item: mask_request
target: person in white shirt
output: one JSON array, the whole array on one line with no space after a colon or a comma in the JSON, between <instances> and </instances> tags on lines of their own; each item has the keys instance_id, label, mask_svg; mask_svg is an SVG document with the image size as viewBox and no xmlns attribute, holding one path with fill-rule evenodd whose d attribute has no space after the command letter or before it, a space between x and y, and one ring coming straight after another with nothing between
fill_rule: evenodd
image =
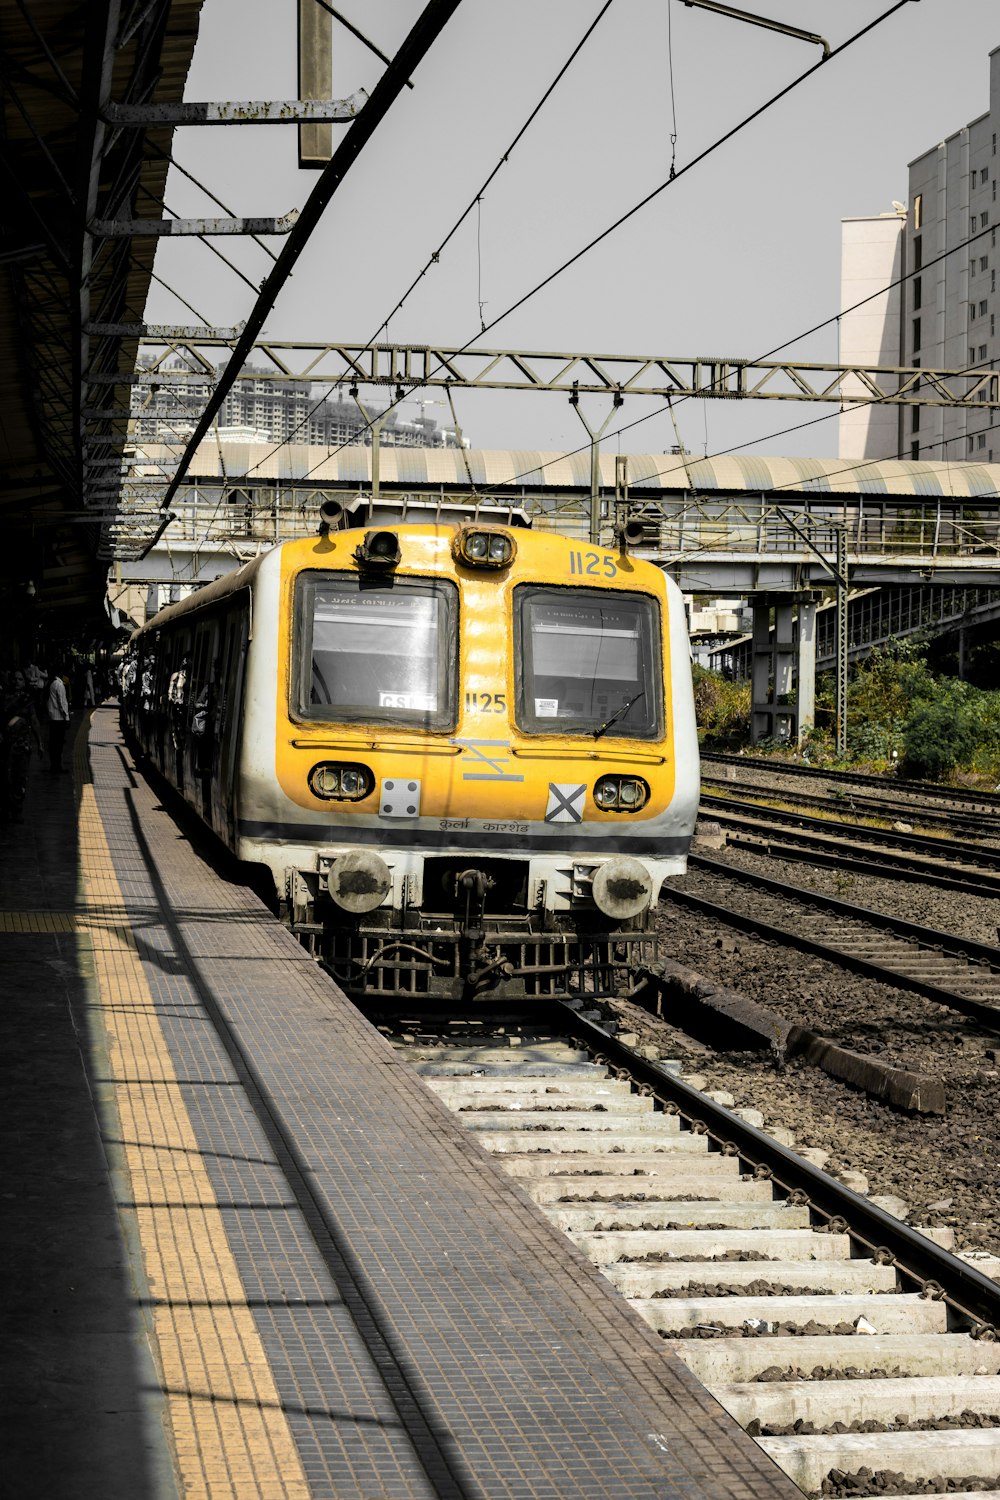
<instances>
[{"instance_id":1,"label":"person in white shirt","mask_svg":"<svg viewBox=\"0 0 1000 1500\"><path fill-rule=\"evenodd\" d=\"M53 669L49 680L46 704L49 734L49 770L52 775L63 771L62 755L70 718L68 700L64 681L57 671Z\"/></svg>"}]
</instances>

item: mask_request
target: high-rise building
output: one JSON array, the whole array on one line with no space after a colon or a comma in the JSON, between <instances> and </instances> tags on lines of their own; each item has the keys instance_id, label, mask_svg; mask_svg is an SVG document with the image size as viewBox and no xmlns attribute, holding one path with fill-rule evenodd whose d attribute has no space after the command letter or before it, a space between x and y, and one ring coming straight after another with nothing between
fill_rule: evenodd
<instances>
[{"instance_id":1,"label":"high-rise building","mask_svg":"<svg viewBox=\"0 0 1000 1500\"><path fill-rule=\"evenodd\" d=\"M926 150L909 163L909 202L904 217L844 221L842 244L842 306L846 308L879 286L906 277L898 292L841 317L841 359L955 370L995 369L1000 351L997 328L997 229L1000 219L997 185L1000 126L1000 46L990 53L989 109L943 141ZM994 414L971 403L955 407L915 406L898 408L887 422L885 408L870 407L841 414L840 453L844 457L992 460L1000 457L1000 428L994 430ZM867 241L857 226L877 226Z\"/></svg>"},{"instance_id":2,"label":"high-rise building","mask_svg":"<svg viewBox=\"0 0 1000 1500\"><path fill-rule=\"evenodd\" d=\"M307 381L279 381L251 375L237 380L221 406L218 419L219 430L236 429L254 433L257 441L276 443L292 442L331 448L345 445L372 446L371 424L384 413L380 408L338 396L335 400L323 398L320 388ZM193 431L214 386L207 380L182 387L167 380L158 384L154 371L146 382L137 383L132 389L133 435L138 442L185 443ZM419 402L419 416L409 420L398 407L386 414L379 438L383 446L426 448L459 447L455 429L439 426ZM185 368L178 359L163 367L165 376Z\"/></svg>"}]
</instances>

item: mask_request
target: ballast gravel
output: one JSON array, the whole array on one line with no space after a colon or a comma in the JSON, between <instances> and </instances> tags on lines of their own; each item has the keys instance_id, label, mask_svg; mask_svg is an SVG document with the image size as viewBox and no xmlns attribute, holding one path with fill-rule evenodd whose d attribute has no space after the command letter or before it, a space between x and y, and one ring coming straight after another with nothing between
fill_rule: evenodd
<instances>
[{"instance_id":1,"label":"ballast gravel","mask_svg":"<svg viewBox=\"0 0 1000 1500\"><path fill-rule=\"evenodd\" d=\"M601 1002L605 1015L666 1057L678 1058L685 1072L702 1075L708 1089L729 1092L737 1107L761 1110L767 1127L783 1127L794 1134L796 1147L818 1149L828 1155L826 1170L839 1177L863 1173L871 1195L902 1198L912 1225L953 1228L958 1249L1000 1254L1000 1036L922 997L850 973L834 964L715 923L664 898L655 919L665 955L850 1049L943 1080L946 1096L945 1116L925 1117L898 1112L795 1058L782 1068L767 1053L715 1053L629 1000ZM842 872L725 849L711 856L787 883L836 895L841 899L996 945L1000 924L1000 898L972 897L899 881ZM694 870L674 883L707 894L707 882Z\"/></svg>"}]
</instances>

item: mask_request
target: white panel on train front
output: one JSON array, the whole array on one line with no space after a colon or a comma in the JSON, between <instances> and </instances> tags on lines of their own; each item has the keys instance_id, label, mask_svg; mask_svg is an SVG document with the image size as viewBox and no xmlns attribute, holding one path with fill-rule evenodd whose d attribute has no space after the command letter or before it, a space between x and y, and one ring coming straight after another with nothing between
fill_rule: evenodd
<instances>
[{"instance_id":1,"label":"white panel on train front","mask_svg":"<svg viewBox=\"0 0 1000 1500\"><path fill-rule=\"evenodd\" d=\"M381 784L379 816L390 818L411 818L419 816L420 810L421 784L420 780L395 777L383 780Z\"/></svg>"}]
</instances>

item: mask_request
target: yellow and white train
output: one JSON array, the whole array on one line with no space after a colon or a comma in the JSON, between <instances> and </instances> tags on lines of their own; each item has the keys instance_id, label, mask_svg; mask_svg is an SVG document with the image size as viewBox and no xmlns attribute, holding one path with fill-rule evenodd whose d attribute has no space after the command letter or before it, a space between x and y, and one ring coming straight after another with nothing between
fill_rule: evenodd
<instances>
[{"instance_id":1,"label":"yellow and white train","mask_svg":"<svg viewBox=\"0 0 1000 1500\"><path fill-rule=\"evenodd\" d=\"M160 612L132 637L123 665L122 719L133 740L239 859L269 867L283 915L352 995L443 999L615 993L639 959L656 954L651 915L664 877L683 872L697 808L699 771L685 612L679 590L656 566L618 551L477 517L421 524L357 524L328 501L318 536L286 543Z\"/></svg>"}]
</instances>

